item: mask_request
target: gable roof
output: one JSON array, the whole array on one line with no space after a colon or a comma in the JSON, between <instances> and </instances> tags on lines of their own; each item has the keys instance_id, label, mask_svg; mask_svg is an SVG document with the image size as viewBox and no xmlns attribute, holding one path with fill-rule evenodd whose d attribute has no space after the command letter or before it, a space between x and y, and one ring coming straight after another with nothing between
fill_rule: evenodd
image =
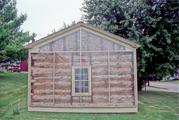
<instances>
[{"instance_id":1,"label":"gable roof","mask_svg":"<svg viewBox=\"0 0 179 120\"><path fill-rule=\"evenodd\" d=\"M82 22L78 22L78 23L66 28L59 31L51 34L36 41L25 46L25 48L31 49L32 48L44 42L50 41L52 39L58 36L60 36L71 31L81 27L91 30L94 32L95 32L104 36L106 36L117 41L125 44L132 47L133 48L138 49L136 48L140 47L140 45L136 43L124 38L113 34L108 32L103 31L91 26L86 24Z\"/></svg>"}]
</instances>

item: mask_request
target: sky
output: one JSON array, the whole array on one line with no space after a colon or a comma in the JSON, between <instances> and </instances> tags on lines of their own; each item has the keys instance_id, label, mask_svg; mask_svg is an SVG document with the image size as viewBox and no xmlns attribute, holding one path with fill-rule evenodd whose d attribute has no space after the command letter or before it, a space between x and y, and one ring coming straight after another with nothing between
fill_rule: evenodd
<instances>
[{"instance_id":1,"label":"sky","mask_svg":"<svg viewBox=\"0 0 179 120\"><path fill-rule=\"evenodd\" d=\"M82 6L83 0L17 0L17 6L18 14L27 14L27 19L22 26L22 29L25 31L30 31L30 33L36 33L37 35L36 39L38 39L46 36L51 33L52 33L53 30L59 30L64 24L65 22L68 26L68 24L72 24L70 23L75 20L76 22L80 21L82 15L82 11L80 9Z\"/></svg>"}]
</instances>

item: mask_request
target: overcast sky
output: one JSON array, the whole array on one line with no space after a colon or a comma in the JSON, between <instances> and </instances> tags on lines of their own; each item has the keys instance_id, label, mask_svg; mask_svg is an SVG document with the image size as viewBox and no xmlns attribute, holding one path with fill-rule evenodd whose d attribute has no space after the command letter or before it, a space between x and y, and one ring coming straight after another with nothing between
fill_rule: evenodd
<instances>
[{"instance_id":1,"label":"overcast sky","mask_svg":"<svg viewBox=\"0 0 179 120\"><path fill-rule=\"evenodd\" d=\"M27 19L23 25L22 24L22 28L26 31L30 31L31 33L33 32L37 34L37 39L45 36L48 34L52 33L53 29L58 30L62 27L64 23L69 24L73 21L78 21L81 19L82 13L80 10L80 9L82 6L83 0L17 0L17 8L19 13L26 13L27 15Z\"/></svg>"}]
</instances>

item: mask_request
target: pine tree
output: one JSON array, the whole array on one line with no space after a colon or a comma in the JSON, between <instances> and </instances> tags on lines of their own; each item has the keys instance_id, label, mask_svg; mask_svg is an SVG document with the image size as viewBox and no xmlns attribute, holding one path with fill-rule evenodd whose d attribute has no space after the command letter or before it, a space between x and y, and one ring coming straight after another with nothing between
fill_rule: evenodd
<instances>
[{"instance_id":1,"label":"pine tree","mask_svg":"<svg viewBox=\"0 0 179 120\"><path fill-rule=\"evenodd\" d=\"M23 15L23 14L19 16L17 15L16 2L15 0L0 0L0 61L4 59L5 58L10 58L11 60L15 60L24 59L25 56L27 56L25 51L27 51L23 48L23 44L31 39L31 37L28 32L23 32L20 27L26 19L26 15Z\"/></svg>"}]
</instances>

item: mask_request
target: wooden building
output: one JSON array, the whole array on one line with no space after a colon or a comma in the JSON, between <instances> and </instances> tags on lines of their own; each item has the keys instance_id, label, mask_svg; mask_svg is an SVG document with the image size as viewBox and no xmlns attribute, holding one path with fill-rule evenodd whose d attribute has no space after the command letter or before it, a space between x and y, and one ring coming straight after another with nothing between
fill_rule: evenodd
<instances>
[{"instance_id":1,"label":"wooden building","mask_svg":"<svg viewBox=\"0 0 179 120\"><path fill-rule=\"evenodd\" d=\"M137 112L138 95L137 92L137 79L136 56L136 50L139 46L139 45L121 37L105 32L83 23L81 22L76 24L34 42L26 46L29 50L29 61L28 99L28 111L33 111L65 112L99 113L124 113Z\"/></svg>"}]
</instances>

